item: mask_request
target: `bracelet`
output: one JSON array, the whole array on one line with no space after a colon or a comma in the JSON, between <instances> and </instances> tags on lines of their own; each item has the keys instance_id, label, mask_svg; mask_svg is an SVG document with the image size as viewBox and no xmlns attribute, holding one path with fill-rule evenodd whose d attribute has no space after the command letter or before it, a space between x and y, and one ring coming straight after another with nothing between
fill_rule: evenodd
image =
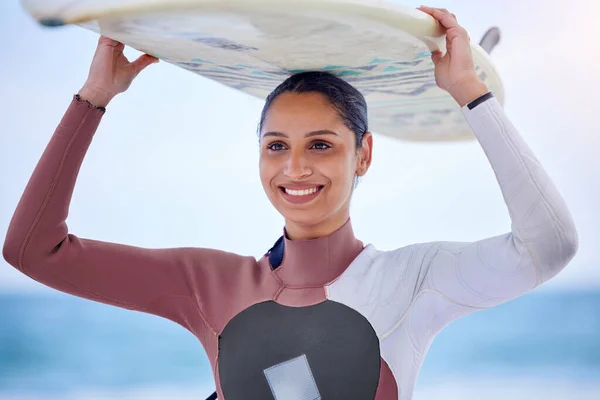
<instances>
[{"instance_id":1,"label":"bracelet","mask_svg":"<svg viewBox=\"0 0 600 400\"><path fill-rule=\"evenodd\" d=\"M467 105L468 109L471 110L480 104L488 100L489 99L494 97L493 93L491 92L489 92L485 94L474 100Z\"/></svg>"},{"instance_id":2,"label":"bracelet","mask_svg":"<svg viewBox=\"0 0 600 400\"><path fill-rule=\"evenodd\" d=\"M89 108L94 108L103 112L107 111L105 107L96 106L91 103L87 100L83 100L79 94L75 94L75 99L80 102L86 102Z\"/></svg>"}]
</instances>

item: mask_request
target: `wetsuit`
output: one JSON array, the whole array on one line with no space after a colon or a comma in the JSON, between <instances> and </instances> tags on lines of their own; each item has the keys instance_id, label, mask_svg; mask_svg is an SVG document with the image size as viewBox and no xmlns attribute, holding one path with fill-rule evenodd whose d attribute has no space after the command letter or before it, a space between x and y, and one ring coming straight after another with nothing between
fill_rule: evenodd
<instances>
[{"instance_id":1,"label":"wetsuit","mask_svg":"<svg viewBox=\"0 0 600 400\"><path fill-rule=\"evenodd\" d=\"M313 240L289 240L284 234L261 259L205 248L148 249L81 238L69 233L65 222L79 169L105 109L95 107L75 96L35 169L11 221L4 248L4 258L24 274L52 288L95 301L162 316L183 326L200 340L211 362L219 399L231 400L386 399L410 400L422 361L435 335L452 320L471 312L494 306L525 293L556 275L573 257L577 248L577 233L567 208L552 182L492 96L485 96L461 109L493 167L512 220L511 232L472 243L438 242L416 244L384 252L355 238L350 221L331 235Z\"/></svg>"}]
</instances>

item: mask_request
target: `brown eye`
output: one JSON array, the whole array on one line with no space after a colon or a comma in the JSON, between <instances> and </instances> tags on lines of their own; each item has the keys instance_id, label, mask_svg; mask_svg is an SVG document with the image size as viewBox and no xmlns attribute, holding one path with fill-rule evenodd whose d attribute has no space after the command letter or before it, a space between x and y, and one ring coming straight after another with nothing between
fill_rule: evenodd
<instances>
[{"instance_id":1,"label":"brown eye","mask_svg":"<svg viewBox=\"0 0 600 400\"><path fill-rule=\"evenodd\" d=\"M326 150L332 147L328 143L319 141L320 142L316 142L310 147L317 150Z\"/></svg>"},{"instance_id":2,"label":"brown eye","mask_svg":"<svg viewBox=\"0 0 600 400\"><path fill-rule=\"evenodd\" d=\"M267 145L267 149L271 151L280 151L285 149L285 147L282 143L278 142L274 142Z\"/></svg>"}]
</instances>

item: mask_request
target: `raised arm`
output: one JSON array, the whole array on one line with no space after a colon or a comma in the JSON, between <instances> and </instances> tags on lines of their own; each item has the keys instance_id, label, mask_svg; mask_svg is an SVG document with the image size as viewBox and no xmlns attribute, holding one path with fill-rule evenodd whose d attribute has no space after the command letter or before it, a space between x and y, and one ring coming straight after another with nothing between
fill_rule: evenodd
<instances>
[{"instance_id":1,"label":"raised arm","mask_svg":"<svg viewBox=\"0 0 600 400\"><path fill-rule=\"evenodd\" d=\"M498 102L477 77L468 75L473 65L469 63L468 36L452 15L445 10L425 9L448 27L449 50L445 55L433 54L438 83L450 92L462 108L463 113L493 168L512 221L511 230L506 234L471 243L439 242L420 247L421 261L413 267L420 271L419 293L432 293L425 309L427 314L436 316L433 324L440 327L452 320L471 311L496 305L526 293L559 273L575 255L578 245L578 236L573 220L565 203L551 179L513 125Z\"/></svg>"},{"instance_id":2,"label":"raised arm","mask_svg":"<svg viewBox=\"0 0 600 400\"><path fill-rule=\"evenodd\" d=\"M136 74L153 60L144 55L131 65L122 54L122 45L101 37L86 86L73 99L37 165L28 183L11 221L3 249L3 254L8 263L33 279L55 289L81 297L125 308L138 310L160 315L180 323L191 330L196 322L190 315L200 316L192 293L197 285L189 282L208 282L202 274L213 265L217 251L194 249L147 249L80 238L70 233L66 223L71 198L79 170L108 103L115 94L127 88Z\"/></svg>"},{"instance_id":3,"label":"raised arm","mask_svg":"<svg viewBox=\"0 0 600 400\"><path fill-rule=\"evenodd\" d=\"M528 292L556 275L570 262L577 250L578 238L575 226L568 209L552 181L509 120L500 105L493 96L471 109L465 105L463 112L488 158L497 178L512 221L511 231L506 234L471 243L441 242L430 244L423 255L426 262L421 264L425 270L422 291L431 291L441 296L431 304L438 316L437 324L443 326L451 320L475 310L497 305Z\"/></svg>"}]
</instances>

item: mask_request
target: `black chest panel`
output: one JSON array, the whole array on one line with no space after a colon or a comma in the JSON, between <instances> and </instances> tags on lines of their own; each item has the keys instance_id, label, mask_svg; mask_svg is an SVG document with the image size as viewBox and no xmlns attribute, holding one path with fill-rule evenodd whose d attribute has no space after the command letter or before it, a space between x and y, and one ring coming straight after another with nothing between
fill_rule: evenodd
<instances>
[{"instance_id":1,"label":"black chest panel","mask_svg":"<svg viewBox=\"0 0 600 400\"><path fill-rule=\"evenodd\" d=\"M370 400L374 399L379 380L380 368L380 356L379 341L370 323L358 312L342 304L328 300L318 304L305 307L289 307L270 301L253 305L236 316L228 323L219 339L219 377L225 400L310 400L321 399Z\"/></svg>"}]
</instances>

